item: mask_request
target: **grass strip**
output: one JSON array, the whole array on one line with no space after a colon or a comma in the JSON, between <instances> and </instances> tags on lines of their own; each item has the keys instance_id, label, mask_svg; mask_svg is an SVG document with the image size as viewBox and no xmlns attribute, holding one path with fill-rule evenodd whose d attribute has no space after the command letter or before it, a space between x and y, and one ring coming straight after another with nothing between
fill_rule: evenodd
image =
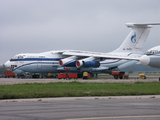
<instances>
[{"instance_id":1,"label":"grass strip","mask_svg":"<svg viewBox=\"0 0 160 120\"><path fill-rule=\"evenodd\" d=\"M160 95L160 82L146 82L126 83L96 83L84 82L84 83L73 81L75 82L69 82L47 83L28 83L24 84L4 85L0 85L0 99L11 99L30 98L35 98L54 97L70 97L89 96L113 96L132 95Z\"/></svg>"}]
</instances>

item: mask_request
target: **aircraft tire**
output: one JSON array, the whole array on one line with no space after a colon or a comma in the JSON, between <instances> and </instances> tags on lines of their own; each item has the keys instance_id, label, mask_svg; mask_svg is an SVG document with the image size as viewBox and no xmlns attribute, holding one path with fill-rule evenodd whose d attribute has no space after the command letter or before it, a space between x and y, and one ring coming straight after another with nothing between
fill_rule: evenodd
<instances>
[{"instance_id":1,"label":"aircraft tire","mask_svg":"<svg viewBox=\"0 0 160 120\"><path fill-rule=\"evenodd\" d=\"M116 75L113 77L116 79L118 79L118 76Z\"/></svg>"}]
</instances>

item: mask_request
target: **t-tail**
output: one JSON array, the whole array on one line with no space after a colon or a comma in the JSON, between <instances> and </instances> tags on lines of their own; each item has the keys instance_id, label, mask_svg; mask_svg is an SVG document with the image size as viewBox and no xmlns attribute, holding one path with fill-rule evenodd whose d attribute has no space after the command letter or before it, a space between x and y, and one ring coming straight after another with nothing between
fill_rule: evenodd
<instances>
[{"instance_id":1,"label":"t-tail","mask_svg":"<svg viewBox=\"0 0 160 120\"><path fill-rule=\"evenodd\" d=\"M152 25L160 25L160 23L154 23L142 24L126 23L126 26L132 28L132 30L126 38L119 48L112 52L118 53L116 52L130 52L141 53L142 51L142 49L147 38L151 28L152 28Z\"/></svg>"}]
</instances>

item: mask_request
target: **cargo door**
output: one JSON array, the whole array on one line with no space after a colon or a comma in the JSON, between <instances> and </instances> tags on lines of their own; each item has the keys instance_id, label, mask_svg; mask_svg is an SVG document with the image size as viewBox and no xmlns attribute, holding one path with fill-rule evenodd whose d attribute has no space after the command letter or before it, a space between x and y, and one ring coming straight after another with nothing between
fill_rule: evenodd
<instances>
[{"instance_id":1,"label":"cargo door","mask_svg":"<svg viewBox=\"0 0 160 120\"><path fill-rule=\"evenodd\" d=\"M42 67L42 61L37 61L37 69L41 69Z\"/></svg>"}]
</instances>

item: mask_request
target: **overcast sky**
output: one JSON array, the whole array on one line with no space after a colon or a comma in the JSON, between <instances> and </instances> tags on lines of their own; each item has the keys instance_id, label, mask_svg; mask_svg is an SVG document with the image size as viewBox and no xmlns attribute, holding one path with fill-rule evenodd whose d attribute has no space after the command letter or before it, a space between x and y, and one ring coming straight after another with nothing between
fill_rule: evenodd
<instances>
[{"instance_id":1,"label":"overcast sky","mask_svg":"<svg viewBox=\"0 0 160 120\"><path fill-rule=\"evenodd\" d=\"M21 53L36 53L54 50L70 49L90 51L99 52L109 52L119 47L125 38L131 30L131 28L127 28L124 24L128 22L141 23L160 22L160 0L0 0L0 65L4 64L6 61L15 55ZM143 51L144 52L151 48L155 46L160 45L160 26L153 26L145 44Z\"/></svg>"}]
</instances>

